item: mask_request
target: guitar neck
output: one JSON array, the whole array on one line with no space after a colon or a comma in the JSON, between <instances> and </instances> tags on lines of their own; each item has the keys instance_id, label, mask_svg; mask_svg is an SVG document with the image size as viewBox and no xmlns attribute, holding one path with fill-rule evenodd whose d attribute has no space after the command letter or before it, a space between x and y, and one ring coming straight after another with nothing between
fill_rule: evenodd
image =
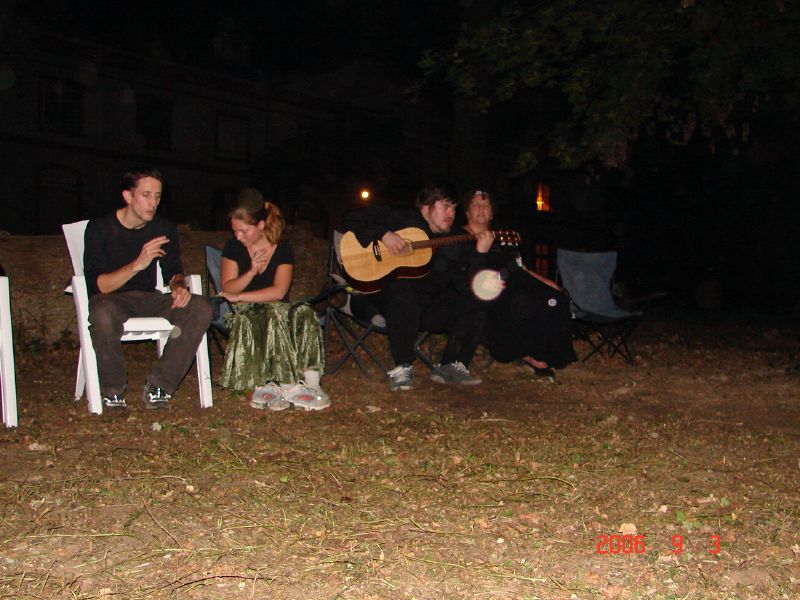
<instances>
[{"instance_id":1,"label":"guitar neck","mask_svg":"<svg viewBox=\"0 0 800 600\"><path fill-rule=\"evenodd\" d=\"M410 244L413 250L424 248L436 248L441 246L450 245L469 242L475 239L474 234L465 234L463 235L450 236L418 241L412 241Z\"/></svg>"}]
</instances>

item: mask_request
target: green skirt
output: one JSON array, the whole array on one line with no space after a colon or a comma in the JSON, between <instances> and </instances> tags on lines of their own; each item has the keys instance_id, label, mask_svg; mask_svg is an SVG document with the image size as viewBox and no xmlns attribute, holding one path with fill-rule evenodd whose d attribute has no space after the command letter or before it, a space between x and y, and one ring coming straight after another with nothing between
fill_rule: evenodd
<instances>
[{"instance_id":1,"label":"green skirt","mask_svg":"<svg viewBox=\"0 0 800 600\"><path fill-rule=\"evenodd\" d=\"M223 387L236 390L248 390L271 382L292 384L302 379L304 370L313 370L323 372L325 359L322 333L316 313L308 304L275 302L271 303L242 303L234 305L232 311L225 315L225 320L230 332L220 382Z\"/></svg>"}]
</instances>

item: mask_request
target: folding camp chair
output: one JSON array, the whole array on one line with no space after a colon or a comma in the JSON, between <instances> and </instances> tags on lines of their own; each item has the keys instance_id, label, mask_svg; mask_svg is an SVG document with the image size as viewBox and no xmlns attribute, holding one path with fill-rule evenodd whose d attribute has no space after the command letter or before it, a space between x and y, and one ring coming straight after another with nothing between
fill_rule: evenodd
<instances>
[{"instance_id":1,"label":"folding camp chair","mask_svg":"<svg viewBox=\"0 0 800 600\"><path fill-rule=\"evenodd\" d=\"M211 246L204 246L204 250L206 270L206 295L214 308L214 315L209 329L211 336L220 355L224 356L225 352L221 342L221 338L228 338L229 332L224 317L231 310L228 301L218 295L222 289L221 282L221 266L222 250Z\"/></svg>"},{"instance_id":2,"label":"folding camp chair","mask_svg":"<svg viewBox=\"0 0 800 600\"><path fill-rule=\"evenodd\" d=\"M88 220L62 225L70 254L74 272L71 283L66 292L72 294L76 305L80 351L76 378L75 401L82 397L85 388L90 413L101 414L103 409L96 357L89 329L89 296L83 269L84 235ZM125 322L121 342L148 340L157 341L157 351L160 356L173 329L172 324L166 319L158 317L130 318ZM199 344L195 358L197 367L200 402L201 407L206 408L213 406L209 357L205 334ZM187 277L190 291L194 294L202 294L202 285L200 276L195 274ZM156 267L158 289L165 292L168 288L163 285L161 269Z\"/></svg>"},{"instance_id":3,"label":"folding camp chair","mask_svg":"<svg viewBox=\"0 0 800 600\"><path fill-rule=\"evenodd\" d=\"M351 357L364 375L369 376L369 372L358 351L363 351L376 367L385 374L390 367L382 361L366 341L373 332L384 336L387 332L385 319L370 302L369 295L358 291L349 285L345 279L339 252L339 243L343 234L334 230L329 255L329 278L328 287L310 303L324 299L325 303L321 316L321 322L324 326L326 351L330 354L330 336L333 331L337 332L343 346L343 353L332 365L329 360L326 374L331 375L336 373ZM428 332L420 332L415 347L415 355L433 371L435 367L434 360L420 349L428 337Z\"/></svg>"},{"instance_id":4,"label":"folding camp chair","mask_svg":"<svg viewBox=\"0 0 800 600\"><path fill-rule=\"evenodd\" d=\"M14 352L10 305L9 279L4 276L0 278L0 379L2 399L2 411L3 423L8 427L15 427L19 424L17 418L16 385L14 359Z\"/></svg>"},{"instance_id":5,"label":"folding camp chair","mask_svg":"<svg viewBox=\"0 0 800 600\"><path fill-rule=\"evenodd\" d=\"M576 336L590 344L591 350L583 359L584 361L605 349L609 357L619 354L629 363L634 362L627 344L627 340L641 319L642 313L626 311L617 305L612 295L612 282L617 262L617 252L581 252L557 249L557 265L558 275L571 300Z\"/></svg>"}]
</instances>

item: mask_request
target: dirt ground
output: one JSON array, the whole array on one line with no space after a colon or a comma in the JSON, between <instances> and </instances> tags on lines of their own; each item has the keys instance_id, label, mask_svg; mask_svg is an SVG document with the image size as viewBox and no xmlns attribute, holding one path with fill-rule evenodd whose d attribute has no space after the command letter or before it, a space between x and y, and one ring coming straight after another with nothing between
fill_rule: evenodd
<instances>
[{"instance_id":1,"label":"dirt ground","mask_svg":"<svg viewBox=\"0 0 800 600\"><path fill-rule=\"evenodd\" d=\"M240 396L215 387L215 407L200 410L194 374L186 376L170 411L146 411L135 401L127 418L97 417L71 399L77 350L70 346L17 348L20 428L0 432L0 596L19 598L290 598L294 599L473 598L794 598L800 596L800 451L799 345L797 333L779 322L745 315L652 314L632 339L636 365L596 357L560 372L556 383L534 381L524 366L493 364L474 368L486 379L482 386L457 388L430 383L423 368L417 368L418 389L392 394L376 372L370 380L350 365L323 382L334 404L322 413L256 411ZM142 386L155 349L147 344L127 347L131 390Z\"/></svg>"}]
</instances>

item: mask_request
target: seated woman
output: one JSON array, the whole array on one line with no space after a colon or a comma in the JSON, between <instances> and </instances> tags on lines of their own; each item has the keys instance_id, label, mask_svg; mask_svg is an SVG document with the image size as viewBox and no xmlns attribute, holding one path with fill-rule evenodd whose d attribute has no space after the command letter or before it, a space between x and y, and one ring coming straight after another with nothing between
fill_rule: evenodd
<instances>
[{"instance_id":1,"label":"seated woman","mask_svg":"<svg viewBox=\"0 0 800 600\"><path fill-rule=\"evenodd\" d=\"M222 296L233 304L233 310L225 316L230 332L221 378L221 386L237 390L254 389L250 405L259 409L282 410L291 406L308 410L321 410L330 405L330 400L320 386L320 376L324 368L324 355L322 334L316 313L310 306L300 303L292 304L285 301L293 278L294 254L290 243L280 241L286 224L277 206L263 200L261 193L254 189L246 189L240 194L237 204L230 214L234 237L227 242L222 252L221 269Z\"/></svg>"},{"instance_id":2,"label":"seated woman","mask_svg":"<svg viewBox=\"0 0 800 600\"><path fill-rule=\"evenodd\" d=\"M554 379L553 369L560 369L577 360L572 344L572 328L569 299L556 283L522 266L518 253L494 244L490 252L492 268L498 270L506 281L505 288L496 300L491 302L486 331L485 342L493 358L501 362L521 360L534 369L535 375ZM489 193L475 190L464 195L462 203L467 219L465 229L471 233L489 230L494 211Z\"/></svg>"}]
</instances>

